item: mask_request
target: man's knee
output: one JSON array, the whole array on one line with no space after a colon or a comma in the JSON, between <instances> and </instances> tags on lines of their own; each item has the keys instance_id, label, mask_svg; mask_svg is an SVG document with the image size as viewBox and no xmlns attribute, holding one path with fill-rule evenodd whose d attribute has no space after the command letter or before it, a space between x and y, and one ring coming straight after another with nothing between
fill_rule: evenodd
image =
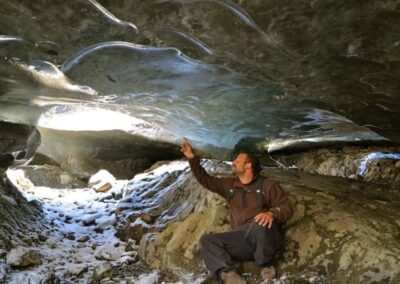
<instances>
[{"instance_id":1,"label":"man's knee","mask_svg":"<svg viewBox=\"0 0 400 284\"><path fill-rule=\"evenodd\" d=\"M275 224L272 224L271 228L265 227L261 225L254 221L250 224L250 225L246 233L245 239L253 238L257 239L262 238L260 239L270 238L274 235L274 231L276 230Z\"/></svg>"}]
</instances>

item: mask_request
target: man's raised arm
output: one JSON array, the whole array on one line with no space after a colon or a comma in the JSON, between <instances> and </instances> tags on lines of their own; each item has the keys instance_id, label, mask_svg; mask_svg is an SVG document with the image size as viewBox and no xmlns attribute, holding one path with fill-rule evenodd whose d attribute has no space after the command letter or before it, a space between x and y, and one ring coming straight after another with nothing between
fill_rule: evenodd
<instances>
[{"instance_id":1,"label":"man's raised arm","mask_svg":"<svg viewBox=\"0 0 400 284\"><path fill-rule=\"evenodd\" d=\"M200 158L194 154L193 149L188 139L184 138L182 146L182 152L189 162L190 167L194 175L201 185L206 188L220 195L225 198L226 196L226 191L229 186L223 179L209 175L206 171L200 164Z\"/></svg>"}]
</instances>

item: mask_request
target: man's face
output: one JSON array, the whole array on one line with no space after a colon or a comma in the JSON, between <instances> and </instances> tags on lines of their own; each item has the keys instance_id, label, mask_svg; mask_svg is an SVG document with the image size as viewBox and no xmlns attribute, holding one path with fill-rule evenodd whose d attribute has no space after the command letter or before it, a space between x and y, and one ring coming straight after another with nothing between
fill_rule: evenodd
<instances>
[{"instance_id":1,"label":"man's face","mask_svg":"<svg viewBox=\"0 0 400 284\"><path fill-rule=\"evenodd\" d=\"M234 174L240 174L244 173L246 168L251 167L251 162L250 164L247 160L247 154L243 153L240 153L235 159L232 163L232 170Z\"/></svg>"}]
</instances>

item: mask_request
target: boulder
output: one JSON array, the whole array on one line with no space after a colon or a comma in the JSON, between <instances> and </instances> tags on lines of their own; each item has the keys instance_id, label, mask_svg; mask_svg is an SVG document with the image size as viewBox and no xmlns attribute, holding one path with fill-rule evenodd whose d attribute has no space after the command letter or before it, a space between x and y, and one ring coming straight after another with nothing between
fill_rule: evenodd
<instances>
[{"instance_id":1,"label":"boulder","mask_svg":"<svg viewBox=\"0 0 400 284\"><path fill-rule=\"evenodd\" d=\"M42 261L40 253L36 250L24 247L19 246L19 247L13 249L7 254L6 263L14 267L24 267L33 265L38 265L42 263Z\"/></svg>"}]
</instances>

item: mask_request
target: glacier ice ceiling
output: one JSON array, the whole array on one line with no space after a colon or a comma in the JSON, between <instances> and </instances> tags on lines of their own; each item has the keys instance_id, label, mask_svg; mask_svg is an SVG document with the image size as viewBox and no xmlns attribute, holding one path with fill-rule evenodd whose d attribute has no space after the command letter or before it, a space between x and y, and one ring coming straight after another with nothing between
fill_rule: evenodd
<instances>
[{"instance_id":1,"label":"glacier ice ceiling","mask_svg":"<svg viewBox=\"0 0 400 284\"><path fill-rule=\"evenodd\" d=\"M219 147L232 148L241 139L249 138L261 141L271 150L301 143L384 141L400 142L400 82L400 1L317 1L304 1L152 0L99 1L89 0L63 1L59 0L13 1L0 0L0 120L30 124L45 128L74 131L120 130L137 135L166 142L179 143L184 135L195 141Z\"/></svg>"}]
</instances>

